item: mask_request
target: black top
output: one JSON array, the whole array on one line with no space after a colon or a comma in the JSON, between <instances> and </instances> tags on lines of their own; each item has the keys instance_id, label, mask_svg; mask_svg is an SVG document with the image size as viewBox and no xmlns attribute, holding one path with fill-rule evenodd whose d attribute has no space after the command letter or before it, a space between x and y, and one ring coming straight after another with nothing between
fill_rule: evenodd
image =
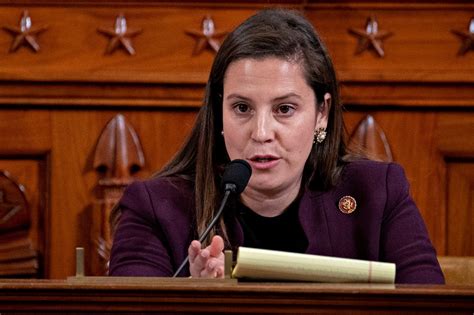
<instances>
[{"instance_id":1,"label":"black top","mask_svg":"<svg viewBox=\"0 0 474 315\"><path fill-rule=\"evenodd\" d=\"M244 205L239 203L237 207L239 215L238 218L243 229L244 237L244 242L243 246L247 247L285 251L292 252L303 253L307 250L308 243L307 239L299 221L298 215L299 203L299 197L292 203L280 215L273 217L265 217L256 213Z\"/></svg>"}]
</instances>

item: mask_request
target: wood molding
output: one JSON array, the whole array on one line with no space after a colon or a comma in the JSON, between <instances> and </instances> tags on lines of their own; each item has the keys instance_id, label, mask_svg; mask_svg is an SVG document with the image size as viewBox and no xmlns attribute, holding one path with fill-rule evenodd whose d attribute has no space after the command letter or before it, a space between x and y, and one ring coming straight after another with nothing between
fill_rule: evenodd
<instances>
[{"instance_id":1,"label":"wood molding","mask_svg":"<svg viewBox=\"0 0 474 315\"><path fill-rule=\"evenodd\" d=\"M472 286L449 286L365 284L282 283L241 283L234 280L210 279L190 279L106 277L77 277L66 280L46 281L12 281L4 280L0 282L0 308L6 312L35 312L44 314L61 311L66 313L79 314L102 313L114 314L127 313L131 314L156 313L174 313L185 314L208 313L227 313L231 310L236 313L300 314L304 313L319 314L400 314L404 313L419 314L456 314L471 313L474 306L474 290Z\"/></svg>"},{"instance_id":2,"label":"wood molding","mask_svg":"<svg viewBox=\"0 0 474 315\"><path fill-rule=\"evenodd\" d=\"M474 233L472 229L474 225L474 163L458 161L449 161L448 166L448 210L446 226L447 230L447 254L455 256L474 256Z\"/></svg>"},{"instance_id":3,"label":"wood molding","mask_svg":"<svg viewBox=\"0 0 474 315\"><path fill-rule=\"evenodd\" d=\"M435 136L437 148L446 159L446 160L451 159L474 158L474 118L469 115L465 115L461 116L450 113L440 117L437 126Z\"/></svg>"}]
</instances>

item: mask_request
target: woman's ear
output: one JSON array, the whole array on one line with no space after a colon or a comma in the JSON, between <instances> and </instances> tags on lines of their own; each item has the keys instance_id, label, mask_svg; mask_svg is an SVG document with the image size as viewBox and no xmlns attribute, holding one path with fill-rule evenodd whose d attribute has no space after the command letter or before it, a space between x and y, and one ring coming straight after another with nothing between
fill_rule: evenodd
<instances>
[{"instance_id":1,"label":"woman's ear","mask_svg":"<svg viewBox=\"0 0 474 315\"><path fill-rule=\"evenodd\" d=\"M324 98L317 110L316 125L315 130L322 128L325 129L327 128L328 120L328 118L332 103L332 98L330 93L324 93Z\"/></svg>"}]
</instances>

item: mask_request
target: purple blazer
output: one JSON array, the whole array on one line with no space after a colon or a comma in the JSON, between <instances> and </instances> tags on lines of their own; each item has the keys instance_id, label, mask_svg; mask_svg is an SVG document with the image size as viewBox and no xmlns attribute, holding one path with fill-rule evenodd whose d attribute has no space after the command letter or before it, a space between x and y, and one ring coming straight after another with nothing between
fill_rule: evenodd
<instances>
[{"instance_id":1,"label":"purple blazer","mask_svg":"<svg viewBox=\"0 0 474 315\"><path fill-rule=\"evenodd\" d=\"M300 222L308 240L307 253L321 255L389 262L396 263L396 283L423 283L444 284L444 278L421 216L409 193L409 186L403 170L399 165L368 161L356 161L345 166L338 185L328 191L307 191L303 194L299 208ZM172 178L156 178L132 183L126 190L120 202L122 213L114 238L110 262L110 276L171 276L186 257L189 244L196 236L194 217L194 187L193 182L174 177ZM230 241L235 252L243 242L243 231L237 219L232 216L226 221ZM352 196L357 202L357 209L351 214L342 213L338 207L339 200L345 196ZM181 276L189 276L189 271L186 267Z\"/></svg>"}]
</instances>

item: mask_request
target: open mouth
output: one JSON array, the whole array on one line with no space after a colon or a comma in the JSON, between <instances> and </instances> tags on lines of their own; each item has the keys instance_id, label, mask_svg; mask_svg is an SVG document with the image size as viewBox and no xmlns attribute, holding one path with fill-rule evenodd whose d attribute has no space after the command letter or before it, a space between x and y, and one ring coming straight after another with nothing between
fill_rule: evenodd
<instances>
[{"instance_id":1,"label":"open mouth","mask_svg":"<svg viewBox=\"0 0 474 315\"><path fill-rule=\"evenodd\" d=\"M277 158L272 156L256 156L252 158L251 157L251 161L259 163L265 163L270 162L276 160L277 160Z\"/></svg>"},{"instance_id":2,"label":"open mouth","mask_svg":"<svg viewBox=\"0 0 474 315\"><path fill-rule=\"evenodd\" d=\"M254 159L254 161L262 163L267 162L274 160L276 159L273 158L258 158Z\"/></svg>"}]
</instances>

